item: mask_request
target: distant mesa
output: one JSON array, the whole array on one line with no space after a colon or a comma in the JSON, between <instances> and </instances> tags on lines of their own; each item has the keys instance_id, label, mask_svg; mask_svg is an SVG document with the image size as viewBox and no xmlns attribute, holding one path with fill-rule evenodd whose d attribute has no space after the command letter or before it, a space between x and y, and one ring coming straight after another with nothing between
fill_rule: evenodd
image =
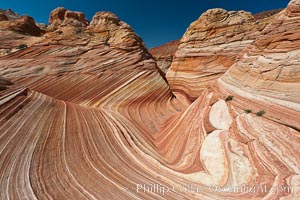
<instances>
[{"instance_id":1,"label":"distant mesa","mask_svg":"<svg viewBox=\"0 0 300 200\"><path fill-rule=\"evenodd\" d=\"M179 41L180 40L174 40L160 46L149 49L150 54L154 57L157 62L158 67L159 67L165 74L171 65L173 58L178 47Z\"/></svg>"}]
</instances>

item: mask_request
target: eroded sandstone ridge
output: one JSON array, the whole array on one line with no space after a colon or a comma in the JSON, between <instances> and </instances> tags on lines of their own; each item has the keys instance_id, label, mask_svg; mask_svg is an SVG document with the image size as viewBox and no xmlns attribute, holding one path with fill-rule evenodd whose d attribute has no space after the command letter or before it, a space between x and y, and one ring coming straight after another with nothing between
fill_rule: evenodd
<instances>
[{"instance_id":1,"label":"eroded sandstone ridge","mask_svg":"<svg viewBox=\"0 0 300 200\"><path fill-rule=\"evenodd\" d=\"M9 53L17 51L20 49L24 48L31 44L35 41L35 36L41 36L44 32L35 22L33 18L29 16L21 16L11 10L0 10L0 31L1 35L0 42L0 56L9 54ZM26 41L26 46L25 46L24 42Z\"/></svg>"},{"instance_id":2,"label":"eroded sandstone ridge","mask_svg":"<svg viewBox=\"0 0 300 200\"><path fill-rule=\"evenodd\" d=\"M275 16L256 22L249 12L230 12L220 9L207 11L188 29L179 46L173 63L165 78L148 52L139 36L134 33L130 26L110 12L97 12L90 23L82 13L56 8L50 15L50 23L41 36L34 36L4 28L0 35L0 39L14 37L27 46L3 54L0 59L0 199L233 199L283 199L292 200L300 198L300 125L299 59L300 0L292 0L288 7Z\"/></svg>"},{"instance_id":3,"label":"eroded sandstone ridge","mask_svg":"<svg viewBox=\"0 0 300 200\"><path fill-rule=\"evenodd\" d=\"M168 70L167 75L171 88L175 91L185 93L187 97L193 100L199 96L203 89L207 88L210 82L220 77L237 60L242 50L254 41L259 35L261 30L263 30L271 21L272 16L255 22L254 18L252 14L244 11L227 11L223 9L210 9L201 15L198 20L197 20L191 24L184 35L181 39L172 64L170 70Z\"/></svg>"}]
</instances>

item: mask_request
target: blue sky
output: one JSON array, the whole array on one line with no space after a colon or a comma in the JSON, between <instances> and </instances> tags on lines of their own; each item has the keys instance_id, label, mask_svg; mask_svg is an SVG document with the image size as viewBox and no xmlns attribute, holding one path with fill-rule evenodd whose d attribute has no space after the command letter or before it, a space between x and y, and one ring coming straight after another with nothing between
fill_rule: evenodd
<instances>
[{"instance_id":1,"label":"blue sky","mask_svg":"<svg viewBox=\"0 0 300 200\"><path fill-rule=\"evenodd\" d=\"M144 0L44 0L1 0L0 4L0 8L5 9L10 8L20 14L26 14L34 17L37 22L47 23L48 21L50 11L57 7L62 6L70 10L85 12L86 18L90 20L96 11L109 11L113 12L123 20L132 26L135 31L142 37L148 48L159 45L172 40L181 38L186 29L192 21L196 20L207 9L219 7L228 10L244 10L256 13L261 11L285 7L290 0L180 0L154 0L148 1Z\"/></svg>"}]
</instances>

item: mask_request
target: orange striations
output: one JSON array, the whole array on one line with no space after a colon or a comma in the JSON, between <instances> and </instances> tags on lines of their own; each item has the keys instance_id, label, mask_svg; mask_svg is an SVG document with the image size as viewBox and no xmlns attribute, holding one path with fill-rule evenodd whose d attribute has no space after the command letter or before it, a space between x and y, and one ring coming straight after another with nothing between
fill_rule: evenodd
<instances>
[{"instance_id":1,"label":"orange striations","mask_svg":"<svg viewBox=\"0 0 300 200\"><path fill-rule=\"evenodd\" d=\"M272 19L272 23L265 28L270 19L261 24L262 30L252 32L252 15L244 12L228 12L219 9L206 12L191 27L200 34L204 30L203 41L219 41L227 50L216 51L213 55L203 47L193 49L193 42L181 43L172 66L167 75L167 82L144 46L142 41L127 24L108 11L96 13L91 24L87 22L83 14L59 8L51 12L51 23L43 37L34 37L27 48L7 53L0 58L0 199L209 199L299 199L300 173L300 132L299 95L298 58L299 0L292 0L288 7ZM241 27L236 33L238 42L222 37L222 33L230 34L228 23L218 22L226 16L234 27ZM190 71L193 64L201 66L204 62L207 67L212 65L211 79L202 74L202 67ZM0 34L8 38L18 36L22 42L22 34L4 30ZM204 19L213 22L208 35ZM185 51L193 53L193 58L186 58ZM159 184L159 189L151 190L151 184ZM272 66L282 70L274 72ZM229 49L238 49L231 54ZM265 113L257 114L262 109ZM212 45L217 48L217 42ZM220 61L225 65L219 66Z\"/></svg>"}]
</instances>

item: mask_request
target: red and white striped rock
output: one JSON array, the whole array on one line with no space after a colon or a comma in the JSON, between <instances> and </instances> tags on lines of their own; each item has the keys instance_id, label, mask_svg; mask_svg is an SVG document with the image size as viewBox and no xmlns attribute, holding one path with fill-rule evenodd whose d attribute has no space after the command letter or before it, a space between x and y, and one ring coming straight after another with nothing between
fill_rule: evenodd
<instances>
[{"instance_id":1,"label":"red and white striped rock","mask_svg":"<svg viewBox=\"0 0 300 200\"><path fill-rule=\"evenodd\" d=\"M193 100L198 97L201 93L210 83L218 78L227 71L230 66L235 63L243 49L250 45L258 36L260 32L266 25L270 23L272 17L266 18L259 21L255 21L251 13L243 11L227 11L223 9L210 9L201 15L196 21L191 24L181 39L172 64L166 75L171 88L175 92L179 92L185 94L189 99Z\"/></svg>"},{"instance_id":2,"label":"red and white striped rock","mask_svg":"<svg viewBox=\"0 0 300 200\"><path fill-rule=\"evenodd\" d=\"M240 63L246 62L247 54L226 73L208 88L202 89L193 102L178 93L176 98L152 59L138 37L129 28L112 19L102 19L107 13L98 13L92 26L80 27L81 33L68 32L60 34L49 30L44 36L36 38L28 48L20 50L0 58L0 199L233 199L299 199L300 144L298 100L290 93L297 93L297 88L288 87L289 91L279 89L289 82L291 87L300 82L296 74L285 75L284 70L278 75L288 78L278 82L276 91L271 84L264 84L259 74L251 73L238 78L239 70L243 69ZM290 69L297 69L297 46L286 46L287 40L292 35L276 35L277 46L272 51L284 50L275 60L281 63L286 63ZM297 28L299 0L291 2L288 8L280 14L265 31L265 38L272 37L272 26L281 28L290 24ZM106 41L101 40L105 37L97 32L99 24L107 24L107 30L114 34ZM254 44L261 56L270 51L263 41L258 39ZM267 58L253 59L253 63L261 63L256 68L262 71L268 68ZM257 90L256 86L246 82L255 77L266 89L265 94ZM293 41L297 41L297 30L290 27L294 34ZM258 116L254 113L262 110L267 112L262 116ZM242 87L239 83L243 78L248 87ZM68 25L66 30L76 30L76 26ZM232 101L223 101L230 95L234 96ZM249 108L253 113L246 114L244 110ZM161 190L152 190L157 183ZM9 37L10 32L6 32L4 37Z\"/></svg>"}]
</instances>

